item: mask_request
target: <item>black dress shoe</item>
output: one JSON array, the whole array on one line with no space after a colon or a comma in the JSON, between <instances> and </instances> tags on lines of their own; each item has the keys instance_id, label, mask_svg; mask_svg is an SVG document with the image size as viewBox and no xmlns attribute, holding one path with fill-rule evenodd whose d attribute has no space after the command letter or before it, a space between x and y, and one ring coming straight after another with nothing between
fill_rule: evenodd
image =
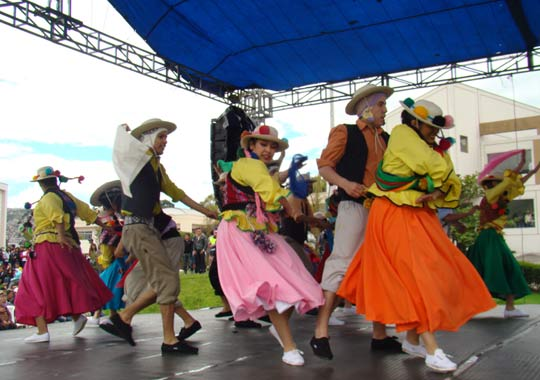
<instances>
[{"instance_id":1,"label":"black dress shoe","mask_svg":"<svg viewBox=\"0 0 540 380\"><path fill-rule=\"evenodd\" d=\"M123 321L117 313L109 318L115 328L107 330L107 328L103 325L102 329L125 340L132 346L137 346L132 336L132 330L131 326Z\"/></svg>"},{"instance_id":2,"label":"black dress shoe","mask_svg":"<svg viewBox=\"0 0 540 380\"><path fill-rule=\"evenodd\" d=\"M172 345L170 345L163 343L161 349L162 355L170 355L168 354L177 355L194 355L198 354L198 348L190 345L183 341L180 341Z\"/></svg>"},{"instance_id":3,"label":"black dress shoe","mask_svg":"<svg viewBox=\"0 0 540 380\"><path fill-rule=\"evenodd\" d=\"M383 339L371 339L371 349L375 351L384 351L394 353L402 353L402 346L397 337L395 336L388 336Z\"/></svg>"},{"instance_id":4,"label":"black dress shoe","mask_svg":"<svg viewBox=\"0 0 540 380\"><path fill-rule=\"evenodd\" d=\"M201 324L197 321L195 321L191 326L187 328L183 327L177 336L178 340L180 341L184 340L188 338L202 328Z\"/></svg>"},{"instance_id":5,"label":"black dress shoe","mask_svg":"<svg viewBox=\"0 0 540 380\"><path fill-rule=\"evenodd\" d=\"M330 360L333 358L333 354L330 347L329 342L329 338L325 337L320 338L316 338L314 335L310 341L310 346L312 347L313 353L317 356Z\"/></svg>"},{"instance_id":6,"label":"black dress shoe","mask_svg":"<svg viewBox=\"0 0 540 380\"><path fill-rule=\"evenodd\" d=\"M216 314L215 313L215 318L229 317L232 316L232 311L227 311L223 312L224 311L220 312Z\"/></svg>"},{"instance_id":7,"label":"black dress shoe","mask_svg":"<svg viewBox=\"0 0 540 380\"><path fill-rule=\"evenodd\" d=\"M250 320L247 320L243 321L235 321L235 327L240 328L261 328L262 326L261 324Z\"/></svg>"}]
</instances>

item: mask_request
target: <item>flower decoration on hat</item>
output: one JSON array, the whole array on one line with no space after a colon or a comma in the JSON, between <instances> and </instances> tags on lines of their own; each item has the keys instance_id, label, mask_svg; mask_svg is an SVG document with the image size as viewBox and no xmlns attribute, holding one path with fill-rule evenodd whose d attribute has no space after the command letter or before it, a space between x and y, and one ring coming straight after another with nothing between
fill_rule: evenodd
<instances>
[{"instance_id":1,"label":"flower decoration on hat","mask_svg":"<svg viewBox=\"0 0 540 380\"><path fill-rule=\"evenodd\" d=\"M426 108L422 106L419 106L414 108L414 113L423 119L427 119L429 115L427 110Z\"/></svg>"},{"instance_id":2,"label":"flower decoration on hat","mask_svg":"<svg viewBox=\"0 0 540 380\"><path fill-rule=\"evenodd\" d=\"M406 98L405 100L400 102L407 112L428 125L438 128L447 129L454 127L454 118L450 115L442 115L442 110L435 103L425 100L421 100L417 102L410 98Z\"/></svg>"},{"instance_id":3,"label":"flower decoration on hat","mask_svg":"<svg viewBox=\"0 0 540 380\"><path fill-rule=\"evenodd\" d=\"M444 137L446 138L442 138L439 142L433 149L443 156L444 156L444 152L448 150L456 141L453 137Z\"/></svg>"}]
</instances>

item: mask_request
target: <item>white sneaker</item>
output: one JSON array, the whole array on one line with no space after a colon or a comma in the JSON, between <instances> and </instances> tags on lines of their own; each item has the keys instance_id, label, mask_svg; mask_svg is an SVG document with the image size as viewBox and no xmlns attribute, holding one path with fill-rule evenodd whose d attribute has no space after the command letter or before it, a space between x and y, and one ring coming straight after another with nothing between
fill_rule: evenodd
<instances>
[{"instance_id":1,"label":"white sneaker","mask_svg":"<svg viewBox=\"0 0 540 380\"><path fill-rule=\"evenodd\" d=\"M457 369L457 364L451 361L445 354L442 349L437 348L433 355L426 354L425 360L425 364L436 372L440 372L442 373L454 371Z\"/></svg>"},{"instance_id":2,"label":"white sneaker","mask_svg":"<svg viewBox=\"0 0 540 380\"><path fill-rule=\"evenodd\" d=\"M48 331L47 333L42 334L38 334L36 333L24 339L24 342L27 343L36 343L49 342L50 338Z\"/></svg>"},{"instance_id":3,"label":"white sneaker","mask_svg":"<svg viewBox=\"0 0 540 380\"><path fill-rule=\"evenodd\" d=\"M99 325L111 325L113 324L109 317L101 317L99 321Z\"/></svg>"},{"instance_id":4,"label":"white sneaker","mask_svg":"<svg viewBox=\"0 0 540 380\"><path fill-rule=\"evenodd\" d=\"M347 315L356 315L356 312L354 307L344 307L340 309L342 310L341 311L342 315L346 316Z\"/></svg>"},{"instance_id":5,"label":"white sneaker","mask_svg":"<svg viewBox=\"0 0 540 380\"><path fill-rule=\"evenodd\" d=\"M100 318L96 318L92 316L91 316L87 318L87 324L90 326L95 326L95 327L99 326L100 322Z\"/></svg>"},{"instance_id":6,"label":"white sneaker","mask_svg":"<svg viewBox=\"0 0 540 380\"><path fill-rule=\"evenodd\" d=\"M425 347L421 344L415 345L411 343L406 339L404 339L402 343L402 351L413 356L419 357L421 358L425 358L427 354Z\"/></svg>"},{"instance_id":7,"label":"white sneaker","mask_svg":"<svg viewBox=\"0 0 540 380\"><path fill-rule=\"evenodd\" d=\"M75 336L79 334L84 328L87 322L87 317L81 314L77 320L78 321L74 321L73 326L73 330L72 335Z\"/></svg>"},{"instance_id":8,"label":"white sneaker","mask_svg":"<svg viewBox=\"0 0 540 380\"><path fill-rule=\"evenodd\" d=\"M529 314L526 313L516 308L517 309L509 310L504 309L504 318L517 318L524 317L522 318L529 317Z\"/></svg>"},{"instance_id":9,"label":"white sneaker","mask_svg":"<svg viewBox=\"0 0 540 380\"><path fill-rule=\"evenodd\" d=\"M297 349L293 349L293 350L285 352L284 353L282 357L282 361L287 364L293 366L303 366L304 364L304 360L301 351Z\"/></svg>"},{"instance_id":10,"label":"white sneaker","mask_svg":"<svg viewBox=\"0 0 540 380\"><path fill-rule=\"evenodd\" d=\"M331 326L340 326L345 324L346 322L335 317L336 316L331 315L329 319L328 325Z\"/></svg>"},{"instance_id":11,"label":"white sneaker","mask_svg":"<svg viewBox=\"0 0 540 380\"><path fill-rule=\"evenodd\" d=\"M281 346L282 348L283 346L283 344L276 329L275 329L274 325L272 325L269 327L269 331L274 338L278 341Z\"/></svg>"}]
</instances>

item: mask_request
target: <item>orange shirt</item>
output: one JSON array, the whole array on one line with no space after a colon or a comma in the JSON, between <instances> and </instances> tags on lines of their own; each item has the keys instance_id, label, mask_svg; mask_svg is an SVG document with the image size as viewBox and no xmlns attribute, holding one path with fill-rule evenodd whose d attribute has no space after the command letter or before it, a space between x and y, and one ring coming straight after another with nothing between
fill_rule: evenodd
<instances>
[{"instance_id":1,"label":"orange shirt","mask_svg":"<svg viewBox=\"0 0 540 380\"><path fill-rule=\"evenodd\" d=\"M363 134L368 148L368 152L366 166L362 185L369 186L375 182L375 176L378 163L383 158L386 148L386 144L382 136L383 129L379 127L375 130L367 125L363 120L357 119L356 124ZM317 161L318 168L329 166L335 169L345 152L348 134L346 125L342 124L331 129L326 148L322 151L321 156Z\"/></svg>"}]
</instances>

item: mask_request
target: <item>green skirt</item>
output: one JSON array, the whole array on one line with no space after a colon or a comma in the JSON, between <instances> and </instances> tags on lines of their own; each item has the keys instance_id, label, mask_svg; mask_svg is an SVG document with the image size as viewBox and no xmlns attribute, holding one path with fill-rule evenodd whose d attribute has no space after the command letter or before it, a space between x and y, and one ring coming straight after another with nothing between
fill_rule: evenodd
<instances>
[{"instance_id":1,"label":"green skirt","mask_svg":"<svg viewBox=\"0 0 540 380\"><path fill-rule=\"evenodd\" d=\"M505 300L507 295L514 295L515 299L521 298L531 293L520 266L507 244L502 235L498 233L495 229L484 229L480 233L474 244L468 249L467 256L479 273L493 297Z\"/></svg>"}]
</instances>

